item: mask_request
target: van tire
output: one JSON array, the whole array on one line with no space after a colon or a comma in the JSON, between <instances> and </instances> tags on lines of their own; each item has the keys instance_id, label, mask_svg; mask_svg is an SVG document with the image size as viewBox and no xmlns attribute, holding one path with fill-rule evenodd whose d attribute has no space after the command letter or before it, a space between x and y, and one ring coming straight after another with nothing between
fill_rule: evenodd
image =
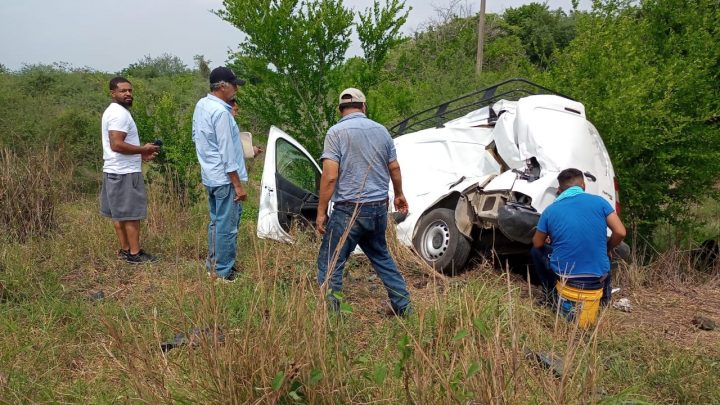
<instances>
[{"instance_id":1,"label":"van tire","mask_svg":"<svg viewBox=\"0 0 720 405\"><path fill-rule=\"evenodd\" d=\"M416 251L425 262L437 271L446 274L454 274L460 271L466 263L471 249L471 242L456 228L454 211L446 208L436 208L423 215L418 223L413 243Z\"/></svg>"}]
</instances>

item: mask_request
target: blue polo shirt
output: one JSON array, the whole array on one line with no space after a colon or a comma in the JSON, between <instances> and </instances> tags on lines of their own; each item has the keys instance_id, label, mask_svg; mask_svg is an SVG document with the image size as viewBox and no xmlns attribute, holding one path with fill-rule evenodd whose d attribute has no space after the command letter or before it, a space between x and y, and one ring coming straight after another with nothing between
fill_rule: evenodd
<instances>
[{"instance_id":1,"label":"blue polo shirt","mask_svg":"<svg viewBox=\"0 0 720 405\"><path fill-rule=\"evenodd\" d=\"M582 193L553 203L542 213L537 226L537 230L550 236L552 244L552 253L550 257L550 265L553 271L562 276L593 276L600 277L606 274L610 268L610 261L607 255L607 225L606 218L615 211L608 202L601 197L586 193Z\"/></svg>"},{"instance_id":2,"label":"blue polo shirt","mask_svg":"<svg viewBox=\"0 0 720 405\"><path fill-rule=\"evenodd\" d=\"M383 200L388 198L390 176L388 165L397 159L394 143L387 129L382 125L369 119L362 112L355 112L345 116L335 125L328 130L324 143L324 150L320 160L329 159L339 163L339 174L337 184L332 197L333 202L349 201L354 202L370 202Z\"/></svg>"}]
</instances>

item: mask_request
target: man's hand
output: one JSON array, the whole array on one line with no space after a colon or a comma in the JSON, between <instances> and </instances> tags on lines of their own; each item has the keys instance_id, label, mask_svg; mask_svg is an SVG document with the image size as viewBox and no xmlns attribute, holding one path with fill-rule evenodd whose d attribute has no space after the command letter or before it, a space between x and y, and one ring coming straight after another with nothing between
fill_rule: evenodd
<instances>
[{"instance_id":1,"label":"man's hand","mask_svg":"<svg viewBox=\"0 0 720 405\"><path fill-rule=\"evenodd\" d=\"M145 155L146 154L151 154L159 151L161 147L152 143L147 143L141 147L141 154Z\"/></svg>"},{"instance_id":2,"label":"man's hand","mask_svg":"<svg viewBox=\"0 0 720 405\"><path fill-rule=\"evenodd\" d=\"M401 195L396 195L394 198L394 206L396 211L401 213L403 214L407 214L408 212L408 204L403 194L399 194Z\"/></svg>"},{"instance_id":3,"label":"man's hand","mask_svg":"<svg viewBox=\"0 0 720 405\"><path fill-rule=\"evenodd\" d=\"M253 157L257 157L260 154L264 152L265 151L261 148L257 146L253 146Z\"/></svg>"},{"instance_id":4,"label":"man's hand","mask_svg":"<svg viewBox=\"0 0 720 405\"><path fill-rule=\"evenodd\" d=\"M160 148L159 146L152 143L147 143L141 147L141 154L142 160L147 162L154 160L157 156L158 152Z\"/></svg>"},{"instance_id":5,"label":"man's hand","mask_svg":"<svg viewBox=\"0 0 720 405\"><path fill-rule=\"evenodd\" d=\"M322 235L325 234L327 218L327 214L324 212L318 211L316 218L316 229L318 233Z\"/></svg>"},{"instance_id":6,"label":"man's hand","mask_svg":"<svg viewBox=\"0 0 720 405\"><path fill-rule=\"evenodd\" d=\"M157 157L158 153L156 152L148 155L144 154L141 155L143 161L148 162L152 161L153 160Z\"/></svg>"},{"instance_id":7,"label":"man's hand","mask_svg":"<svg viewBox=\"0 0 720 405\"><path fill-rule=\"evenodd\" d=\"M234 185L233 185L235 192L235 196L234 201L237 202L245 201L247 198L247 194L242 185L243 184L236 184Z\"/></svg>"}]
</instances>

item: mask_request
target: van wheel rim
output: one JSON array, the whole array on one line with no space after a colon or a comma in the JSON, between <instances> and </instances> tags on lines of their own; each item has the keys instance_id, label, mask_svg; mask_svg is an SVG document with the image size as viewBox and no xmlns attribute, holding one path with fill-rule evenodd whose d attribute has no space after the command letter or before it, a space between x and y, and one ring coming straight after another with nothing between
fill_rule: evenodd
<instances>
[{"instance_id":1,"label":"van wheel rim","mask_svg":"<svg viewBox=\"0 0 720 405\"><path fill-rule=\"evenodd\" d=\"M422 241L423 253L428 260L435 261L441 258L445 254L449 247L450 239L450 233L448 225L443 221L435 221L429 225L423 235Z\"/></svg>"}]
</instances>

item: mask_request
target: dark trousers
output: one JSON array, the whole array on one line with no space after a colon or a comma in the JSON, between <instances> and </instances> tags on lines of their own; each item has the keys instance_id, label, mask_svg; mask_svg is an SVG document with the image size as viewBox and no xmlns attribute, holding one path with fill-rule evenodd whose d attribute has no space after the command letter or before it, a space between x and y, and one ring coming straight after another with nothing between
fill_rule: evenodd
<instances>
[{"instance_id":1,"label":"dark trousers","mask_svg":"<svg viewBox=\"0 0 720 405\"><path fill-rule=\"evenodd\" d=\"M557 303L557 295L556 284L558 276L551 270L549 263L549 256L552 252L552 248L546 245L541 248L531 248L531 253L533 264L534 273L540 284L544 298L549 303Z\"/></svg>"},{"instance_id":2,"label":"dark trousers","mask_svg":"<svg viewBox=\"0 0 720 405\"><path fill-rule=\"evenodd\" d=\"M545 299L553 303L557 302L557 291L555 286L559 276L550 267L549 257L552 252L552 246L545 245L541 248L531 248L531 253L533 264L535 274L540 283ZM601 305L605 306L610 302L612 287L612 269L604 277L575 277L566 279L567 286L587 290L603 289L603 295L601 301Z\"/></svg>"}]
</instances>

